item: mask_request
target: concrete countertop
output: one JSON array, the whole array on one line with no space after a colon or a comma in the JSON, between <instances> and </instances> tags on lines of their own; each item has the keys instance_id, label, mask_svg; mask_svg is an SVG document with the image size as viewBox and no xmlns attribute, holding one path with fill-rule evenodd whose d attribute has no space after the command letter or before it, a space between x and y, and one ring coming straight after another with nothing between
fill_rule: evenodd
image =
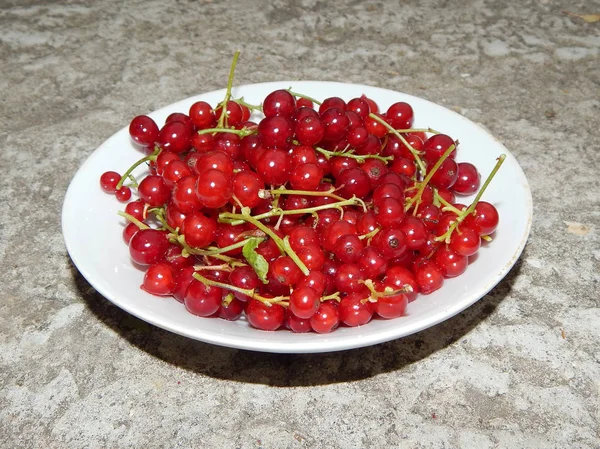
<instances>
[{"instance_id":1,"label":"concrete countertop","mask_svg":"<svg viewBox=\"0 0 600 449\"><path fill-rule=\"evenodd\" d=\"M20 1L0 0L0 87L0 196L3 212L0 218L0 447L57 448L197 447L202 448L600 448L600 238L600 143L600 22L590 23L562 12L600 13L600 2L559 0L436 2L273 0L210 1ZM73 175L90 153L135 115L151 111L182 98L223 87L233 51L243 51L237 84L288 79L334 80L368 84L406 92L450 107L489 129L517 157L531 183L535 216L530 240L518 264L492 292L463 313L438 326L403 339L363 349L321 355L272 355L227 349L190 340L143 323L111 304L91 288L70 262L61 234L60 215L64 194Z\"/></svg>"}]
</instances>

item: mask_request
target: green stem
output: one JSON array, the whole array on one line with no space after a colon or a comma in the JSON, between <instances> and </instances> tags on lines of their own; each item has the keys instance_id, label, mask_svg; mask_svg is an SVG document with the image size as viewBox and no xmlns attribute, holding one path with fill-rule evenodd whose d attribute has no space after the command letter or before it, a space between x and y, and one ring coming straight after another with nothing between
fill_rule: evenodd
<instances>
[{"instance_id":1,"label":"green stem","mask_svg":"<svg viewBox=\"0 0 600 449\"><path fill-rule=\"evenodd\" d=\"M441 134L440 132L435 130L431 128L412 128L410 129L396 129L397 132L402 133L411 133L422 132L434 134Z\"/></svg>"},{"instance_id":2,"label":"green stem","mask_svg":"<svg viewBox=\"0 0 600 449\"><path fill-rule=\"evenodd\" d=\"M278 304L286 306L288 305L287 301L289 300L289 296L280 296L272 298L267 298L262 296L258 294L252 289L246 289L238 287L232 285L209 279L196 272L192 276L197 280L208 286L212 286L224 289L230 291L238 292L251 298L259 300L265 304L268 305Z\"/></svg>"},{"instance_id":3,"label":"green stem","mask_svg":"<svg viewBox=\"0 0 600 449\"><path fill-rule=\"evenodd\" d=\"M262 231L272 239L273 239L283 254L287 254L293 260L303 273L304 275L308 275L309 271L305 264L300 260L293 249L271 229L259 221L259 219L246 214L221 213L219 218L225 216L230 219L243 221L250 223Z\"/></svg>"},{"instance_id":4,"label":"green stem","mask_svg":"<svg viewBox=\"0 0 600 449\"><path fill-rule=\"evenodd\" d=\"M455 148L455 144L451 144L447 149L429 172L425 178L420 184L420 187L416 195L409 199L405 207L406 212L414 205L414 211L413 215L416 215L416 212L421 201L422 194L430 180L445 160Z\"/></svg>"},{"instance_id":5,"label":"green stem","mask_svg":"<svg viewBox=\"0 0 600 449\"><path fill-rule=\"evenodd\" d=\"M295 97L302 98L309 100L318 105L320 105L323 103L309 96L303 94L297 93L292 91L292 87L288 87L290 88L286 89L289 93Z\"/></svg>"},{"instance_id":6,"label":"green stem","mask_svg":"<svg viewBox=\"0 0 600 449\"><path fill-rule=\"evenodd\" d=\"M206 249L198 249L191 247L186 243L186 250L191 254L205 256L213 256L219 254L223 254L235 249L243 247L247 242L245 239L240 241L226 247L221 248L215 247L209 247ZM256 237L254 238L260 238L262 242L267 239L264 238ZM177 240L181 243L180 239L185 236L180 236Z\"/></svg>"},{"instance_id":7,"label":"green stem","mask_svg":"<svg viewBox=\"0 0 600 449\"><path fill-rule=\"evenodd\" d=\"M477 204L485 191L505 160L507 155L501 154L497 160L497 162L490 174L478 192L475 198L469 207L460 213L457 217L456 221L453 222L447 232L442 235L435 238L436 241L444 241L448 243L453 232L458 226L467 216L473 212Z\"/></svg>"},{"instance_id":8,"label":"green stem","mask_svg":"<svg viewBox=\"0 0 600 449\"><path fill-rule=\"evenodd\" d=\"M368 241L374 237L381 229L382 228L375 228L374 230L366 234L361 235L360 234L359 239L364 240L362 239L367 239Z\"/></svg>"},{"instance_id":9,"label":"green stem","mask_svg":"<svg viewBox=\"0 0 600 449\"><path fill-rule=\"evenodd\" d=\"M125 218L129 221L133 223L140 229L149 229L150 227L136 218L131 215L121 211L116 212L121 216Z\"/></svg>"},{"instance_id":10,"label":"green stem","mask_svg":"<svg viewBox=\"0 0 600 449\"><path fill-rule=\"evenodd\" d=\"M223 128L226 123L227 117L227 104L231 97L231 91L233 83L234 74L237 63L240 53L240 51L236 51L233 57L232 63L230 69L225 97L222 103L220 103L221 108L221 114L219 118L217 128Z\"/></svg>"},{"instance_id":11,"label":"green stem","mask_svg":"<svg viewBox=\"0 0 600 449\"><path fill-rule=\"evenodd\" d=\"M366 159L375 159L380 160L386 164L394 159L394 156L381 156L377 154L373 154L359 155L355 154L351 151L346 151L346 150L335 152L324 149L320 147L314 147L315 150L326 156L327 160L333 157L346 157L356 159L358 163L364 163Z\"/></svg>"},{"instance_id":12,"label":"green stem","mask_svg":"<svg viewBox=\"0 0 600 449\"><path fill-rule=\"evenodd\" d=\"M419 155L418 151L413 148L403 136L384 120L375 114L370 112L369 116L376 121L385 126L388 130L390 132L400 139L413 156L416 162L423 177L426 175L426 169L424 164Z\"/></svg>"},{"instance_id":13,"label":"green stem","mask_svg":"<svg viewBox=\"0 0 600 449\"><path fill-rule=\"evenodd\" d=\"M155 147L153 153L135 162L124 174L121 178L116 187L117 190L121 188L126 179L128 179L132 172L140 165L146 162L152 161L156 161L158 155L161 151L160 147Z\"/></svg>"},{"instance_id":14,"label":"green stem","mask_svg":"<svg viewBox=\"0 0 600 449\"><path fill-rule=\"evenodd\" d=\"M222 127L218 127L214 128L210 128L199 130L197 133L201 135L203 134L216 133L228 133L235 134L241 137L243 137L254 134L258 131L245 128L239 129Z\"/></svg>"},{"instance_id":15,"label":"green stem","mask_svg":"<svg viewBox=\"0 0 600 449\"><path fill-rule=\"evenodd\" d=\"M435 198L444 206L441 211L451 211L458 215L459 215L463 212L462 211L455 207L450 203L443 198L437 191L434 192Z\"/></svg>"},{"instance_id":16,"label":"green stem","mask_svg":"<svg viewBox=\"0 0 600 449\"><path fill-rule=\"evenodd\" d=\"M308 214L331 208L337 208L339 209L344 206L355 205L362 205L364 210L366 211L366 205L362 200L354 196L352 198L346 200L308 208L293 210L288 210L274 209L270 211L250 218L257 220L261 220L277 216L285 215ZM219 221L223 222L227 222L232 225L239 225L243 223L243 221L247 221L248 216L224 212L219 215Z\"/></svg>"},{"instance_id":17,"label":"green stem","mask_svg":"<svg viewBox=\"0 0 600 449\"><path fill-rule=\"evenodd\" d=\"M338 200L339 201L346 201L346 199L334 193L334 188L326 191L310 191L283 189L285 190L276 189L266 190L267 189L259 191L258 197L265 199L269 199L269 195L277 196L275 195L298 195L309 196L330 197Z\"/></svg>"},{"instance_id":18,"label":"green stem","mask_svg":"<svg viewBox=\"0 0 600 449\"><path fill-rule=\"evenodd\" d=\"M262 112L262 105L253 105L248 103L244 101L244 97L242 97L233 101L241 105L246 106L249 110L253 111L257 111Z\"/></svg>"},{"instance_id":19,"label":"green stem","mask_svg":"<svg viewBox=\"0 0 600 449\"><path fill-rule=\"evenodd\" d=\"M167 229L170 233L177 234L178 232L168 224L164 216L164 209L162 208L154 208L150 210L147 212L152 212L155 216L161 223L163 228Z\"/></svg>"}]
</instances>

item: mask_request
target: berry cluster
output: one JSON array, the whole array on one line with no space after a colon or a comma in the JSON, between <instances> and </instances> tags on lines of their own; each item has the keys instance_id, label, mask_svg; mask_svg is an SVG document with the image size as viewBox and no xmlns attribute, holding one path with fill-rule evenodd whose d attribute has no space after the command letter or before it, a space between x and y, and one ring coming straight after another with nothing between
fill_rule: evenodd
<instances>
[{"instance_id":1,"label":"berry cluster","mask_svg":"<svg viewBox=\"0 0 600 449\"><path fill-rule=\"evenodd\" d=\"M321 101L287 90L272 91L259 107L231 97L235 55L224 100L215 107L201 100L193 104L187 113L172 113L161 128L149 116L136 116L128 127L132 140L148 153L122 176L112 171L101 175L101 188L127 204L121 215L129 219L123 233L133 261L146 270L141 288L155 295L172 295L194 315L235 320L244 314L252 327L272 331L284 327L296 332L330 333L342 323L348 327L366 324L375 316L387 319L404 315L408 303L441 287L445 278L457 277L466 270L469 260L496 229L500 217L494 205L478 200L504 159L504 154L482 187L476 166L455 160L459 142L431 129L412 129L414 114L410 104L397 101L383 112L375 102L363 95L346 101L334 96ZM142 163L148 163L150 174L138 183L131 172ZM456 197L479 192L470 206L457 202ZM137 188L139 199L131 200L131 187ZM149 226L151 217L159 225ZM261 114L259 122L249 120Z\"/></svg>"}]
</instances>

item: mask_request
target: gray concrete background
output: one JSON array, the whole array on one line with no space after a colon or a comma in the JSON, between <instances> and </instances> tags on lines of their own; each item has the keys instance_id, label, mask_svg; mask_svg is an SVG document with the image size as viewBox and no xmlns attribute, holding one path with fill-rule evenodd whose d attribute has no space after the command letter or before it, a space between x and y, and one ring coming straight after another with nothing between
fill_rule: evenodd
<instances>
[{"instance_id":1,"label":"gray concrete background","mask_svg":"<svg viewBox=\"0 0 600 449\"><path fill-rule=\"evenodd\" d=\"M561 12L600 13L599 1L353 1L129 1L94 1L0 1L0 202L0 262L0 446L5 448L152 447L240 448L600 448L599 227L600 23L589 23ZM294 79L334 80L370 84L413 94L455 109L491 130L521 162L533 190L535 215L531 237L520 261L498 287L467 311L437 327L403 339L360 350L320 355L270 355L220 348L174 335L131 317L95 293L69 261L60 232L60 212L65 191L74 173L92 151L135 116L192 95L222 87L235 49L243 50L236 83Z\"/></svg>"}]
</instances>

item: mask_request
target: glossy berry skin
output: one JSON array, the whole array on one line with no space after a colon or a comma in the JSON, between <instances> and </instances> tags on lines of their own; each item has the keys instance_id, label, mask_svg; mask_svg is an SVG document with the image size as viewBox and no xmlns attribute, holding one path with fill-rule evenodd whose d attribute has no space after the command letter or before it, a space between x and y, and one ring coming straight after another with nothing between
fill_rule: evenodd
<instances>
[{"instance_id":1,"label":"glossy berry skin","mask_svg":"<svg viewBox=\"0 0 600 449\"><path fill-rule=\"evenodd\" d=\"M342 98L338 97L329 97L324 99L319 108L319 114L322 114L329 109L336 108L344 112L347 108L346 102Z\"/></svg>"},{"instance_id":2,"label":"glossy berry skin","mask_svg":"<svg viewBox=\"0 0 600 449\"><path fill-rule=\"evenodd\" d=\"M481 243L480 235L472 228L462 225L452 234L449 247L456 253L463 256L471 256L477 253L480 247Z\"/></svg>"},{"instance_id":3,"label":"glossy berry skin","mask_svg":"<svg viewBox=\"0 0 600 449\"><path fill-rule=\"evenodd\" d=\"M204 317L210 316L216 313L220 308L223 292L221 288L206 285L196 279L192 279L187 288L184 298L184 303L187 310L194 315Z\"/></svg>"},{"instance_id":4,"label":"glossy berry skin","mask_svg":"<svg viewBox=\"0 0 600 449\"><path fill-rule=\"evenodd\" d=\"M316 231L312 227L300 225L292 229L289 234L289 242L291 247L296 251L301 249L306 246L319 243L319 238Z\"/></svg>"},{"instance_id":5,"label":"glossy berry skin","mask_svg":"<svg viewBox=\"0 0 600 449\"><path fill-rule=\"evenodd\" d=\"M244 310L244 303L236 298L234 298L228 303L222 302L217 312L219 317L228 321L234 321L238 319L242 314Z\"/></svg>"},{"instance_id":6,"label":"glossy berry skin","mask_svg":"<svg viewBox=\"0 0 600 449\"><path fill-rule=\"evenodd\" d=\"M399 226L405 235L407 248L410 250L418 250L425 245L428 235L427 229L421 220L411 215L407 215Z\"/></svg>"},{"instance_id":7,"label":"glossy berry skin","mask_svg":"<svg viewBox=\"0 0 600 449\"><path fill-rule=\"evenodd\" d=\"M388 133L388 129L383 124L376 120L371 117L365 117L365 127L369 133L378 138L382 138ZM375 113L379 118L383 119L382 115Z\"/></svg>"},{"instance_id":8,"label":"glossy berry skin","mask_svg":"<svg viewBox=\"0 0 600 449\"><path fill-rule=\"evenodd\" d=\"M266 117L281 116L289 118L292 118L296 110L296 100L287 90L275 90L268 95L263 102L263 112Z\"/></svg>"},{"instance_id":9,"label":"glossy berry skin","mask_svg":"<svg viewBox=\"0 0 600 449\"><path fill-rule=\"evenodd\" d=\"M300 144L310 146L318 144L323 138L325 134L325 128L318 117L306 116L297 121L296 128L296 138Z\"/></svg>"},{"instance_id":10,"label":"glossy berry skin","mask_svg":"<svg viewBox=\"0 0 600 449\"><path fill-rule=\"evenodd\" d=\"M186 244L196 248L202 248L208 245L215 240L217 229L217 221L206 216L199 212L188 215L184 220L181 228L181 232L185 237Z\"/></svg>"},{"instance_id":11,"label":"glossy berry skin","mask_svg":"<svg viewBox=\"0 0 600 449\"><path fill-rule=\"evenodd\" d=\"M454 160L450 158L446 158L438 168L431 178L430 183L433 187L440 189L448 189L452 187L455 183L458 178L458 164Z\"/></svg>"},{"instance_id":12,"label":"glossy berry skin","mask_svg":"<svg viewBox=\"0 0 600 449\"><path fill-rule=\"evenodd\" d=\"M388 227L384 228L375 235L372 241L372 245L379 249L384 257L393 258L400 257L407 249L406 242L406 238L402 230L398 226Z\"/></svg>"},{"instance_id":13,"label":"glossy berry skin","mask_svg":"<svg viewBox=\"0 0 600 449\"><path fill-rule=\"evenodd\" d=\"M191 106L189 110L189 115L191 123L199 130L211 128L216 125L216 120L215 115L209 103L202 101L198 101Z\"/></svg>"},{"instance_id":14,"label":"glossy berry skin","mask_svg":"<svg viewBox=\"0 0 600 449\"><path fill-rule=\"evenodd\" d=\"M180 303L184 303L184 299L187 288L193 279L193 275L195 271L193 266L190 266L174 271L174 281L175 285L172 294L175 299Z\"/></svg>"},{"instance_id":15,"label":"glossy berry skin","mask_svg":"<svg viewBox=\"0 0 600 449\"><path fill-rule=\"evenodd\" d=\"M183 248L179 245L171 243L165 254L165 261L170 265L174 272L188 266L192 266L196 261L194 257L184 257L182 253L183 253Z\"/></svg>"},{"instance_id":16,"label":"glossy berry skin","mask_svg":"<svg viewBox=\"0 0 600 449\"><path fill-rule=\"evenodd\" d=\"M162 176L167 166L172 162L176 161L180 161L180 157L176 154L168 151L161 151L156 160L156 170L157 174Z\"/></svg>"},{"instance_id":17,"label":"glossy berry skin","mask_svg":"<svg viewBox=\"0 0 600 449\"><path fill-rule=\"evenodd\" d=\"M320 118L324 128L323 140L331 142L338 142L346 136L350 123L349 119L342 109L336 108L330 108L321 113Z\"/></svg>"},{"instance_id":18,"label":"glossy berry skin","mask_svg":"<svg viewBox=\"0 0 600 449\"><path fill-rule=\"evenodd\" d=\"M285 316L285 309L279 304L267 305L260 301L255 299L251 299L246 309L246 315L249 322L253 327L267 331L275 331L283 324Z\"/></svg>"},{"instance_id":19,"label":"glossy berry skin","mask_svg":"<svg viewBox=\"0 0 600 449\"><path fill-rule=\"evenodd\" d=\"M169 188L165 183L162 177L157 175L148 175L139 183L138 192L141 199L152 207L159 207L165 204L168 200L171 192Z\"/></svg>"},{"instance_id":20,"label":"glossy berry skin","mask_svg":"<svg viewBox=\"0 0 600 449\"><path fill-rule=\"evenodd\" d=\"M309 287L316 291L318 296L322 296L325 291L328 282L327 275L320 271L311 271L308 275L302 278L296 285L296 289L303 287Z\"/></svg>"},{"instance_id":21,"label":"glossy berry skin","mask_svg":"<svg viewBox=\"0 0 600 449\"><path fill-rule=\"evenodd\" d=\"M440 269L444 278L450 278L458 276L462 274L466 271L468 264L468 260L467 256L460 255L451 250L448 246L442 246L435 252L435 263Z\"/></svg>"},{"instance_id":22,"label":"glossy berry skin","mask_svg":"<svg viewBox=\"0 0 600 449\"><path fill-rule=\"evenodd\" d=\"M478 190L481 182L480 175L477 169L473 164L466 162L462 162L458 164L458 173L457 178L451 189L459 195L470 195L476 193Z\"/></svg>"},{"instance_id":23,"label":"glossy berry skin","mask_svg":"<svg viewBox=\"0 0 600 449\"><path fill-rule=\"evenodd\" d=\"M415 278L420 292L425 295L430 294L442 287L444 279L442 271L432 260L417 267L415 273Z\"/></svg>"},{"instance_id":24,"label":"glossy berry skin","mask_svg":"<svg viewBox=\"0 0 600 449\"><path fill-rule=\"evenodd\" d=\"M175 287L173 272L171 265L165 262L160 262L149 267L145 274L141 288L147 292L153 294L153 295L164 296L172 294Z\"/></svg>"},{"instance_id":25,"label":"glossy berry skin","mask_svg":"<svg viewBox=\"0 0 600 449\"><path fill-rule=\"evenodd\" d=\"M378 201L375 206L374 213L375 211L375 216L379 224L383 227L388 227L400 225L404 219L405 215L404 208L404 204L400 201L392 197L387 197Z\"/></svg>"},{"instance_id":26,"label":"glossy berry skin","mask_svg":"<svg viewBox=\"0 0 600 449\"><path fill-rule=\"evenodd\" d=\"M172 121L165 124L158 134L158 144L163 150L175 153L181 153L187 151L191 145L191 135L189 127L181 121Z\"/></svg>"},{"instance_id":27,"label":"glossy berry skin","mask_svg":"<svg viewBox=\"0 0 600 449\"><path fill-rule=\"evenodd\" d=\"M387 319L393 319L404 315L408 304L408 300L406 294L398 294L394 295L390 295L379 297L374 305L375 312L381 317Z\"/></svg>"},{"instance_id":28,"label":"glossy berry skin","mask_svg":"<svg viewBox=\"0 0 600 449\"><path fill-rule=\"evenodd\" d=\"M132 195L131 190L128 186L122 186L122 187L115 191L115 195L118 201L124 203L128 202L131 198Z\"/></svg>"},{"instance_id":29,"label":"glossy berry skin","mask_svg":"<svg viewBox=\"0 0 600 449\"><path fill-rule=\"evenodd\" d=\"M297 251L297 254L301 261L305 264L308 269L312 271L316 270L320 270L325 262L326 257L324 252L319 245L312 244L304 247Z\"/></svg>"},{"instance_id":30,"label":"glossy berry skin","mask_svg":"<svg viewBox=\"0 0 600 449\"><path fill-rule=\"evenodd\" d=\"M128 223L123 229L122 235L125 242L128 246L134 234L139 230L139 229L137 225L133 223Z\"/></svg>"},{"instance_id":31,"label":"glossy berry skin","mask_svg":"<svg viewBox=\"0 0 600 449\"><path fill-rule=\"evenodd\" d=\"M180 179L186 176L192 175L192 171L190 167L183 161L178 160L172 162L165 167L163 174L163 180L168 188L172 189L175 183Z\"/></svg>"},{"instance_id":32,"label":"glossy berry skin","mask_svg":"<svg viewBox=\"0 0 600 449\"><path fill-rule=\"evenodd\" d=\"M368 102L361 98L353 98L348 102L347 106L347 110L356 113L360 118L364 119L371 112L369 106Z\"/></svg>"},{"instance_id":33,"label":"glossy berry skin","mask_svg":"<svg viewBox=\"0 0 600 449\"><path fill-rule=\"evenodd\" d=\"M226 107L226 113L225 122L227 126L231 126L236 127L242 122L244 114L242 109L240 105L234 101L228 100ZM215 109L215 117L217 121L220 119L222 112L222 107L220 106Z\"/></svg>"},{"instance_id":34,"label":"glossy berry skin","mask_svg":"<svg viewBox=\"0 0 600 449\"><path fill-rule=\"evenodd\" d=\"M350 168L343 171L336 179L335 185L339 190L338 194L346 198L350 198L354 195L359 198L364 198L370 192L370 181L368 176L364 171L359 168Z\"/></svg>"},{"instance_id":35,"label":"glossy berry skin","mask_svg":"<svg viewBox=\"0 0 600 449\"><path fill-rule=\"evenodd\" d=\"M339 316L341 321L348 326L352 327L359 326L366 324L371 320L374 312L373 304L365 298L364 294L358 293L352 293L341 299L339 306Z\"/></svg>"},{"instance_id":36,"label":"glossy berry skin","mask_svg":"<svg viewBox=\"0 0 600 449\"><path fill-rule=\"evenodd\" d=\"M366 279L376 279L386 274L388 266L387 259L382 256L381 251L372 246L367 246L360 254L357 261L358 266L363 273Z\"/></svg>"},{"instance_id":37,"label":"glossy berry skin","mask_svg":"<svg viewBox=\"0 0 600 449\"><path fill-rule=\"evenodd\" d=\"M266 185L273 185L278 186L288 181L292 168L291 157L286 151L271 149L265 151L258 162L257 169L257 173L263 180Z\"/></svg>"},{"instance_id":38,"label":"glossy berry skin","mask_svg":"<svg viewBox=\"0 0 600 449\"><path fill-rule=\"evenodd\" d=\"M410 303L415 300L419 291L419 287L413 272L402 266L393 266L387 270L383 283L384 287L389 287L395 290L399 290L408 285L414 291L405 293Z\"/></svg>"},{"instance_id":39,"label":"glossy berry skin","mask_svg":"<svg viewBox=\"0 0 600 449\"><path fill-rule=\"evenodd\" d=\"M337 306L331 301L321 302L318 311L310 318L310 323L313 331L322 334L330 333L338 327L339 323L339 314Z\"/></svg>"},{"instance_id":40,"label":"glossy berry skin","mask_svg":"<svg viewBox=\"0 0 600 449\"><path fill-rule=\"evenodd\" d=\"M292 188L296 190L315 191L319 186L323 176L323 170L315 163L307 163L295 167L290 176L289 181Z\"/></svg>"},{"instance_id":41,"label":"glossy berry skin","mask_svg":"<svg viewBox=\"0 0 600 449\"><path fill-rule=\"evenodd\" d=\"M408 103L402 102L396 102L389 107L387 111L385 116L387 121L393 128L397 130L404 129L410 129L412 125L414 118L414 113L412 107Z\"/></svg>"},{"instance_id":42,"label":"glossy berry skin","mask_svg":"<svg viewBox=\"0 0 600 449\"><path fill-rule=\"evenodd\" d=\"M141 229L134 234L129 243L129 250L132 260L139 265L151 265L163 260L169 245L166 232L153 229Z\"/></svg>"},{"instance_id":43,"label":"glossy berry skin","mask_svg":"<svg viewBox=\"0 0 600 449\"><path fill-rule=\"evenodd\" d=\"M424 142L422 150L425 152L424 158L428 163L432 165L439 160L444 153L451 145L455 144L454 140L450 136L443 134L437 134L432 136ZM449 157L453 159L456 157L456 148L450 153Z\"/></svg>"},{"instance_id":44,"label":"glossy berry skin","mask_svg":"<svg viewBox=\"0 0 600 449\"><path fill-rule=\"evenodd\" d=\"M290 330L295 333L306 333L311 331L310 319L303 319L296 316L290 312L289 307L286 311L286 315L284 325Z\"/></svg>"},{"instance_id":45,"label":"glossy berry skin","mask_svg":"<svg viewBox=\"0 0 600 449\"><path fill-rule=\"evenodd\" d=\"M342 264L338 269L334 277L335 286L338 291L345 293L351 293L356 292L364 286L360 282L364 280L364 275L357 264L346 263L348 264Z\"/></svg>"},{"instance_id":46,"label":"glossy berry skin","mask_svg":"<svg viewBox=\"0 0 600 449\"><path fill-rule=\"evenodd\" d=\"M274 116L272 117L267 117L260 122L258 128L258 134L263 145L268 148L277 148L282 149L286 148L293 136L294 132L293 122L288 118L281 116Z\"/></svg>"},{"instance_id":47,"label":"glossy berry skin","mask_svg":"<svg viewBox=\"0 0 600 449\"><path fill-rule=\"evenodd\" d=\"M240 267L236 267L229 275L228 282L232 285L243 289L254 290L263 284L262 283L252 268L248 266L244 266ZM241 301L246 302L250 300L250 297L239 292L232 292L236 298Z\"/></svg>"},{"instance_id":48,"label":"glossy berry skin","mask_svg":"<svg viewBox=\"0 0 600 449\"><path fill-rule=\"evenodd\" d=\"M253 208L257 206L261 203L262 199L258 196L261 189L265 188L264 182L262 180L257 174L251 171L241 171L233 175L233 193L243 206Z\"/></svg>"},{"instance_id":49,"label":"glossy berry skin","mask_svg":"<svg viewBox=\"0 0 600 449\"><path fill-rule=\"evenodd\" d=\"M227 153L223 151L218 150L202 154L197 157L194 168L196 173L200 175L207 170L219 170L229 176L233 175L234 162L231 156Z\"/></svg>"},{"instance_id":50,"label":"glossy berry skin","mask_svg":"<svg viewBox=\"0 0 600 449\"><path fill-rule=\"evenodd\" d=\"M153 119L144 115L135 117L130 123L129 128L129 134L134 142L146 148L151 148L157 140L159 135L159 128Z\"/></svg>"},{"instance_id":51,"label":"glossy berry skin","mask_svg":"<svg viewBox=\"0 0 600 449\"><path fill-rule=\"evenodd\" d=\"M107 193L115 193L117 185L121 179L121 175L119 173L112 171L107 171L101 175L100 180L100 185L102 190Z\"/></svg>"},{"instance_id":52,"label":"glossy berry skin","mask_svg":"<svg viewBox=\"0 0 600 449\"><path fill-rule=\"evenodd\" d=\"M320 305L320 295L313 289L309 287L299 287L294 289L290 296L289 306L292 313L299 318L308 319L312 317L317 311Z\"/></svg>"},{"instance_id":53,"label":"glossy berry skin","mask_svg":"<svg viewBox=\"0 0 600 449\"><path fill-rule=\"evenodd\" d=\"M171 195L171 200L178 210L185 214L199 210L202 206L198 198L195 190L197 178L196 176L187 176L178 180L174 186Z\"/></svg>"},{"instance_id":54,"label":"glossy berry skin","mask_svg":"<svg viewBox=\"0 0 600 449\"><path fill-rule=\"evenodd\" d=\"M288 256L281 256L270 263L268 277L278 282L283 285L292 286L296 284L302 277L302 273L294 261Z\"/></svg>"},{"instance_id":55,"label":"glossy berry skin","mask_svg":"<svg viewBox=\"0 0 600 449\"><path fill-rule=\"evenodd\" d=\"M463 226L472 228L481 236L493 234L492 233L496 230L499 223L499 214L494 205L484 201L479 201L476 205L472 214L467 215L467 216L463 222Z\"/></svg>"},{"instance_id":56,"label":"glossy berry skin","mask_svg":"<svg viewBox=\"0 0 600 449\"><path fill-rule=\"evenodd\" d=\"M337 258L343 262L348 263L357 262L364 247L363 241L355 234L347 234L338 238L334 246L333 251Z\"/></svg>"},{"instance_id":57,"label":"glossy berry skin","mask_svg":"<svg viewBox=\"0 0 600 449\"><path fill-rule=\"evenodd\" d=\"M224 206L229 200L233 193L232 178L219 170L211 169L204 172L197 178L196 187L196 192L198 199L203 206L215 209Z\"/></svg>"}]
</instances>

